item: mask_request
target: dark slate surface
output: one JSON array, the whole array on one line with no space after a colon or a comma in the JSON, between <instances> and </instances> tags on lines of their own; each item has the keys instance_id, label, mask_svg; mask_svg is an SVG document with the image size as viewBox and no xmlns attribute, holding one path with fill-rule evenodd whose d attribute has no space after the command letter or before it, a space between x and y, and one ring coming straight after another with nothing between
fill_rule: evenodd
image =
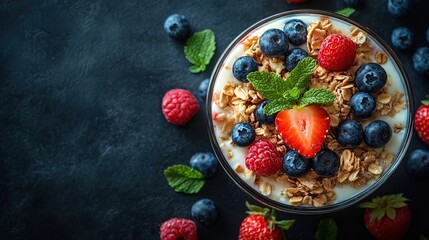
<instances>
[{"instance_id":1,"label":"dark slate surface","mask_svg":"<svg viewBox=\"0 0 429 240\"><path fill-rule=\"evenodd\" d=\"M199 238L204 239L237 239L239 224L245 215L244 201L251 199L244 193L221 171L213 178L208 180L200 193L193 195L177 194L168 186L162 173L167 166L179 163L186 164L194 152L211 150L206 129L205 106L190 123L182 127L175 127L165 122L160 109L161 97L170 88L186 88L196 93L200 81L209 76L215 62L231 40L251 24L272 14L292 9L310 8L334 11L343 8L341 1L323 1L311 0L304 4L288 4L283 0L152 1L142 0L114 1L55 0L41 1L1 0L0 6L0 239L158 239L159 224L172 217L190 217L190 208L195 200L205 197L213 199L219 207L219 219L212 227L198 226ZM412 68L411 56L416 47L429 45L424 39L426 29L429 25L427 14L427 3L423 0L416 0L412 14L405 19L394 19L387 15L386 1L367 1L351 18L370 28L387 41L393 28L402 25L410 27L415 33L415 44L411 50L397 51L410 77L416 102L429 92L429 79L417 75ZM183 45L167 37L162 29L164 18L173 13L183 13L190 21L194 31L210 28L216 33L217 49L213 61L206 72L194 75L187 71L189 64L183 55ZM427 189L428 180L418 180L407 174L404 160L391 179L371 196L403 192L412 200L413 222L407 239L416 239L419 233L429 233ZM287 234L288 239L312 239L320 218L333 217L339 225L339 239L371 239L362 222L363 210L354 207L329 215L303 216L282 213L279 217L296 219L296 224ZM427 148L415 135L410 149Z\"/></svg>"}]
</instances>

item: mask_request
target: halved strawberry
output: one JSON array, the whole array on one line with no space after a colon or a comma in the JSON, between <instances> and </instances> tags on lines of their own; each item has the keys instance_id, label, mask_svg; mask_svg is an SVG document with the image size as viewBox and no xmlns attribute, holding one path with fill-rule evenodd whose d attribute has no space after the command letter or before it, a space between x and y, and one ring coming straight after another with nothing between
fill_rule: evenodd
<instances>
[{"instance_id":1,"label":"halved strawberry","mask_svg":"<svg viewBox=\"0 0 429 240\"><path fill-rule=\"evenodd\" d=\"M329 129L329 115L325 110L316 105L303 106L281 111L277 114L275 122L277 131L287 145L296 151L301 155L307 158L313 158L322 147Z\"/></svg>"}]
</instances>

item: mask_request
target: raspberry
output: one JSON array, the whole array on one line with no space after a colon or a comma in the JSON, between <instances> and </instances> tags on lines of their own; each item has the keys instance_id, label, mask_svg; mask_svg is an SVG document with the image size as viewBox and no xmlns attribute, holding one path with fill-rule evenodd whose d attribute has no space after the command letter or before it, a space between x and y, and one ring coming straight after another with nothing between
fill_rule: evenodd
<instances>
[{"instance_id":1,"label":"raspberry","mask_svg":"<svg viewBox=\"0 0 429 240\"><path fill-rule=\"evenodd\" d=\"M332 34L323 40L318 56L318 64L328 70L333 71L341 71L349 69L352 66L356 56L356 44L350 39L345 36L338 34Z\"/></svg>"},{"instance_id":2,"label":"raspberry","mask_svg":"<svg viewBox=\"0 0 429 240\"><path fill-rule=\"evenodd\" d=\"M274 145L269 141L265 139L260 139L249 146L248 152L245 159L245 163L246 167L257 174L261 176L268 176L273 174L280 170L282 166L282 161L280 156Z\"/></svg>"},{"instance_id":3,"label":"raspberry","mask_svg":"<svg viewBox=\"0 0 429 240\"><path fill-rule=\"evenodd\" d=\"M192 93L186 90L182 89L174 89L167 91L162 100L162 110L165 117L167 121L173 124L178 125L184 125L196 114L199 109L199 105L196 98L194 97Z\"/></svg>"},{"instance_id":4,"label":"raspberry","mask_svg":"<svg viewBox=\"0 0 429 240\"><path fill-rule=\"evenodd\" d=\"M173 218L161 224L160 232L160 236L161 240L174 240L178 239L191 240L196 240L197 238L197 231L196 224L192 221L187 219L179 218Z\"/></svg>"}]
</instances>

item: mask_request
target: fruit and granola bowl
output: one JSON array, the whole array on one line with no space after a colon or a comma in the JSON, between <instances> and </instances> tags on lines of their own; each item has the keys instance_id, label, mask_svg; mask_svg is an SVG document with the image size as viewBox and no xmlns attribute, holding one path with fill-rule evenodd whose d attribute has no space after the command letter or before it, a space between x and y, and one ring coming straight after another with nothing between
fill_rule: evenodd
<instances>
[{"instance_id":1,"label":"fruit and granola bowl","mask_svg":"<svg viewBox=\"0 0 429 240\"><path fill-rule=\"evenodd\" d=\"M384 41L371 31L344 17L326 12L311 10L300 10L281 13L267 18L253 25L238 36L228 47L218 62L212 75L208 94L207 105L210 138L217 157L227 173L242 189L260 202L283 211L306 214L331 212L351 205L370 194L391 176L405 154L411 139L412 121L410 110L413 106L408 78L397 57Z\"/></svg>"}]
</instances>

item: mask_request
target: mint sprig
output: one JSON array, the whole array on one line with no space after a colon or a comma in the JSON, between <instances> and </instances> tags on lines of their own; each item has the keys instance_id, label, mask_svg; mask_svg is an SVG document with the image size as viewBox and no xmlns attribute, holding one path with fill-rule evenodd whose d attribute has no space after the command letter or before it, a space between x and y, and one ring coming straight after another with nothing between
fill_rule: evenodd
<instances>
[{"instance_id":1,"label":"mint sprig","mask_svg":"<svg viewBox=\"0 0 429 240\"><path fill-rule=\"evenodd\" d=\"M336 240L337 238L337 226L334 220L332 219L323 219L319 221L318 228L315 235L316 240Z\"/></svg>"},{"instance_id":2,"label":"mint sprig","mask_svg":"<svg viewBox=\"0 0 429 240\"><path fill-rule=\"evenodd\" d=\"M178 164L171 166L164 170L164 174L166 177L169 185L177 192L181 192L190 194L199 192L204 184L204 177L202 173L185 165Z\"/></svg>"},{"instance_id":3,"label":"mint sprig","mask_svg":"<svg viewBox=\"0 0 429 240\"><path fill-rule=\"evenodd\" d=\"M194 33L187 41L184 50L186 57L191 64L194 64L189 69L190 72L195 73L205 71L206 67L209 63L214 54L216 47L214 31L207 29L202 31Z\"/></svg>"},{"instance_id":4,"label":"mint sprig","mask_svg":"<svg viewBox=\"0 0 429 240\"><path fill-rule=\"evenodd\" d=\"M312 89L308 90L309 80L315 70L317 65L316 60L310 57L307 57L300 61L295 68L291 71L289 76L285 79L282 78L275 73L271 72L256 71L248 74L247 77L248 81L255 87L262 96L271 101L264 108L264 114L271 115L285 109L292 109L295 105L302 106L313 104L327 104L333 102L336 98L334 94L327 90L320 88Z\"/></svg>"},{"instance_id":5,"label":"mint sprig","mask_svg":"<svg viewBox=\"0 0 429 240\"><path fill-rule=\"evenodd\" d=\"M354 8L349 7L342 9L343 10L336 11L336 13L345 17L350 17L356 10Z\"/></svg>"}]
</instances>

